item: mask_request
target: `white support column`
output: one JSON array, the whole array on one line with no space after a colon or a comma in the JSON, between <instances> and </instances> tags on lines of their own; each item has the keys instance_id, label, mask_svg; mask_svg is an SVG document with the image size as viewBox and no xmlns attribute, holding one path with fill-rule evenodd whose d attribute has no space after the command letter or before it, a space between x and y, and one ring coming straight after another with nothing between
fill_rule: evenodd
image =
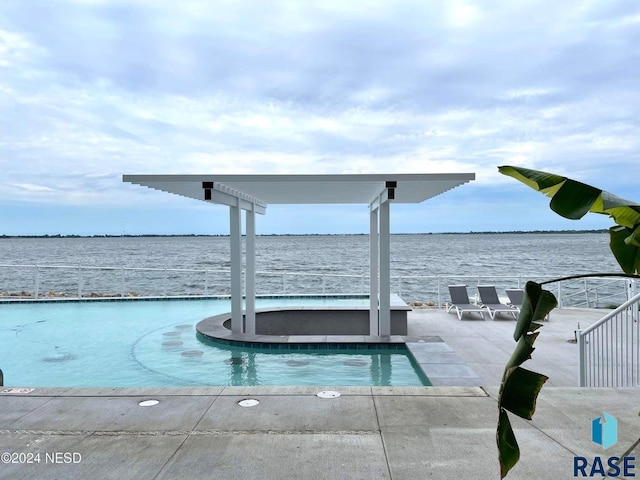
<instances>
[{"instance_id":1,"label":"white support column","mask_svg":"<svg viewBox=\"0 0 640 480\"><path fill-rule=\"evenodd\" d=\"M378 208L371 209L370 216L370 230L369 234L370 244L370 294L370 322L369 335L374 336L379 336L378 309L378 264L379 260L378 239Z\"/></svg>"},{"instance_id":2,"label":"white support column","mask_svg":"<svg viewBox=\"0 0 640 480\"><path fill-rule=\"evenodd\" d=\"M231 329L233 333L243 333L242 289L242 254L241 221L241 209L238 205L229 207L230 215L230 246L231 268L231 307L232 312Z\"/></svg>"},{"instance_id":3,"label":"white support column","mask_svg":"<svg viewBox=\"0 0 640 480\"><path fill-rule=\"evenodd\" d=\"M246 221L246 271L245 275L246 289L246 314L245 333L250 334L255 334L255 211L252 209L246 211L245 215Z\"/></svg>"},{"instance_id":4,"label":"white support column","mask_svg":"<svg viewBox=\"0 0 640 480\"><path fill-rule=\"evenodd\" d=\"M390 296L391 292L390 269L390 205L388 199L380 204L379 210L380 236L379 242L380 256L380 282L379 305L379 336L390 336Z\"/></svg>"}]
</instances>

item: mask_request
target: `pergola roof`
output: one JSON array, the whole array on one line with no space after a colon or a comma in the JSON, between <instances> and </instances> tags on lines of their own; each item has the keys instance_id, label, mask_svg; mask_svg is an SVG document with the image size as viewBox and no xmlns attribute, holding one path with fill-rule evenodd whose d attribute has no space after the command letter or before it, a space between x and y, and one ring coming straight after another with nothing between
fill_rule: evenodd
<instances>
[{"instance_id":1,"label":"pergola roof","mask_svg":"<svg viewBox=\"0 0 640 480\"><path fill-rule=\"evenodd\" d=\"M270 204L369 204L376 200L387 187L394 187L393 203L420 203L439 194L475 179L475 173L456 173L454 174L358 174L298 175L278 174L260 175L256 174L244 175L123 175L123 181L199 200L216 201L210 198L205 199L204 190L208 187L237 196L241 195L244 200L263 206Z\"/></svg>"},{"instance_id":2,"label":"pergola roof","mask_svg":"<svg viewBox=\"0 0 640 480\"><path fill-rule=\"evenodd\" d=\"M370 335L386 337L390 335L390 256L389 203L420 203L439 194L475 179L475 173L460 173L456 174L353 174L329 175L123 175L123 181L207 202L229 205L230 231L232 332L255 334L255 213L264 214L268 204L368 204L370 212ZM246 225L246 321L243 325L241 212L245 209Z\"/></svg>"}]
</instances>

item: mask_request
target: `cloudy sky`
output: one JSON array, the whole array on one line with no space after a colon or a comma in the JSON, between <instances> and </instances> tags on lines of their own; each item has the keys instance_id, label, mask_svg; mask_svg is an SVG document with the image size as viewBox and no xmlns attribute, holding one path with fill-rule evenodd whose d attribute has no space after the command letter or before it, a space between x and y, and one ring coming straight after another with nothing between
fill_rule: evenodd
<instances>
[{"instance_id":1,"label":"cloudy sky","mask_svg":"<svg viewBox=\"0 0 640 480\"><path fill-rule=\"evenodd\" d=\"M0 4L0 234L228 233L227 209L122 183L124 173L409 173L476 172L476 181L417 206L392 206L392 232L420 232L606 228L613 223L607 217L592 214L575 223L552 214L544 196L497 172L497 165L518 165L566 175L640 202L640 1L608 0L473 1L443 0L293 1L3 0ZM258 233L360 233L368 230L367 206L338 207L271 206L258 223Z\"/></svg>"}]
</instances>

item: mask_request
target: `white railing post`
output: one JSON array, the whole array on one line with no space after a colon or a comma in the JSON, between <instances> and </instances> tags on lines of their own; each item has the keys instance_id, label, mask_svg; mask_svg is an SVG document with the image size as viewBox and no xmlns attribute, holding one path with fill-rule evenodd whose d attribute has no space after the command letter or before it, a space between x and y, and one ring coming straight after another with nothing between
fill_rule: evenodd
<instances>
[{"instance_id":1,"label":"white railing post","mask_svg":"<svg viewBox=\"0 0 640 480\"><path fill-rule=\"evenodd\" d=\"M125 271L124 267L120 267L120 294L121 298L124 298L125 294Z\"/></svg>"},{"instance_id":2,"label":"white railing post","mask_svg":"<svg viewBox=\"0 0 640 480\"><path fill-rule=\"evenodd\" d=\"M287 291L287 283L286 279L287 275L286 273L283 273L283 278L282 276L283 282L283 294L286 295Z\"/></svg>"},{"instance_id":3,"label":"white railing post","mask_svg":"<svg viewBox=\"0 0 640 480\"><path fill-rule=\"evenodd\" d=\"M629 286L631 298L635 297L636 295L636 280L634 279L630 279L630 284ZM636 321L640 321L639 314L639 304L635 303L632 308L632 315L633 317Z\"/></svg>"},{"instance_id":4,"label":"white railing post","mask_svg":"<svg viewBox=\"0 0 640 480\"><path fill-rule=\"evenodd\" d=\"M82 298L83 284L82 267L80 266L78 266L78 295L77 293L78 298Z\"/></svg>"},{"instance_id":5,"label":"white railing post","mask_svg":"<svg viewBox=\"0 0 640 480\"><path fill-rule=\"evenodd\" d=\"M164 269L163 290L164 290L163 295L164 296L166 297L168 294L168 272L166 268Z\"/></svg>"},{"instance_id":6,"label":"white railing post","mask_svg":"<svg viewBox=\"0 0 640 480\"><path fill-rule=\"evenodd\" d=\"M324 296L325 292L325 285L326 287L325 280L325 274L322 274L322 293Z\"/></svg>"},{"instance_id":7,"label":"white railing post","mask_svg":"<svg viewBox=\"0 0 640 480\"><path fill-rule=\"evenodd\" d=\"M365 276L363 273L361 276L360 291L360 295L363 295L364 293L364 288Z\"/></svg>"},{"instance_id":8,"label":"white railing post","mask_svg":"<svg viewBox=\"0 0 640 480\"><path fill-rule=\"evenodd\" d=\"M440 309L442 308L441 293L441 277L439 274L437 277L437 294L438 308Z\"/></svg>"},{"instance_id":9,"label":"white railing post","mask_svg":"<svg viewBox=\"0 0 640 480\"><path fill-rule=\"evenodd\" d=\"M563 303L561 286L561 282L558 282L557 289L557 294L558 308L561 309L563 308Z\"/></svg>"},{"instance_id":10,"label":"white railing post","mask_svg":"<svg viewBox=\"0 0 640 480\"><path fill-rule=\"evenodd\" d=\"M580 387L586 387L586 362L585 355L586 351L585 346L585 338L582 334L582 330L577 330L577 336L579 348L579 383Z\"/></svg>"},{"instance_id":11,"label":"white railing post","mask_svg":"<svg viewBox=\"0 0 640 480\"><path fill-rule=\"evenodd\" d=\"M398 292L398 296L401 297L402 297L402 276L399 276L398 279L398 287L397 285Z\"/></svg>"},{"instance_id":12,"label":"white railing post","mask_svg":"<svg viewBox=\"0 0 640 480\"><path fill-rule=\"evenodd\" d=\"M586 277L583 282L584 283L584 287L586 304L586 308L589 308L590 303L588 286Z\"/></svg>"},{"instance_id":13,"label":"white railing post","mask_svg":"<svg viewBox=\"0 0 640 480\"><path fill-rule=\"evenodd\" d=\"M208 272L206 269L204 272L204 296L208 296Z\"/></svg>"},{"instance_id":14,"label":"white railing post","mask_svg":"<svg viewBox=\"0 0 640 480\"><path fill-rule=\"evenodd\" d=\"M34 298L37 299L39 298L39 289L40 277L39 266L35 264L34 281Z\"/></svg>"}]
</instances>

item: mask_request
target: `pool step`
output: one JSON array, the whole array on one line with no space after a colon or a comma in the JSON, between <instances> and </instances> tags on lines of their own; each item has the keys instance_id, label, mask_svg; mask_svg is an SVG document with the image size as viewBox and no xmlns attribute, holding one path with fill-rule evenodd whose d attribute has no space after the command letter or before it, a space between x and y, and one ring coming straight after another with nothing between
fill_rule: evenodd
<instances>
[{"instance_id":1,"label":"pool step","mask_svg":"<svg viewBox=\"0 0 640 480\"><path fill-rule=\"evenodd\" d=\"M481 386L482 383L480 378L452 348L440 339L440 341L428 341L421 340L413 341L407 340L406 346L412 356L423 372L428 378L433 386Z\"/></svg>"}]
</instances>

